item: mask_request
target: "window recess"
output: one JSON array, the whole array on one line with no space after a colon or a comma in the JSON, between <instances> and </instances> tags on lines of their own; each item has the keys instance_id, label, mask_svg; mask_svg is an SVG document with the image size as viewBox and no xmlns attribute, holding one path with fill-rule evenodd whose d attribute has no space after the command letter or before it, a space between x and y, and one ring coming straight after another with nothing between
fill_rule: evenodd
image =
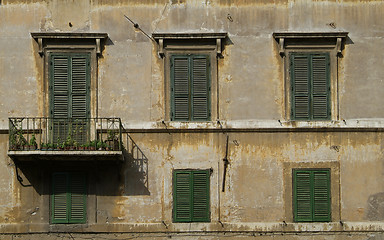
<instances>
[{"instance_id":1,"label":"window recess","mask_svg":"<svg viewBox=\"0 0 384 240\"><path fill-rule=\"evenodd\" d=\"M284 118L288 120L297 121L327 121L339 119L339 105L338 80L339 76L338 71L338 62L344 48L345 43L348 36L348 32L309 32L305 33L299 32L280 32L272 34L277 43L279 53L283 59L284 67L284 78L285 98Z\"/></svg>"}]
</instances>

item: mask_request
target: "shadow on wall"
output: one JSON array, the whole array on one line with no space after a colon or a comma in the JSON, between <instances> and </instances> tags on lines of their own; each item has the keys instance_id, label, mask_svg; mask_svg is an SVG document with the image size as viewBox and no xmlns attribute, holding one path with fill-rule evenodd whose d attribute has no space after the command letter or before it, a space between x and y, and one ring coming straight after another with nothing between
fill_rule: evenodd
<instances>
[{"instance_id":1,"label":"shadow on wall","mask_svg":"<svg viewBox=\"0 0 384 240\"><path fill-rule=\"evenodd\" d=\"M368 220L373 221L379 221L384 220L384 192L380 192L369 196L367 204L368 205L367 210L367 214L366 216Z\"/></svg>"},{"instance_id":2,"label":"shadow on wall","mask_svg":"<svg viewBox=\"0 0 384 240\"><path fill-rule=\"evenodd\" d=\"M148 159L136 144L130 149L130 154L127 150L123 152L126 166L124 172L125 178L124 191L123 195L129 196L140 195L150 195L148 187Z\"/></svg>"},{"instance_id":3,"label":"shadow on wall","mask_svg":"<svg viewBox=\"0 0 384 240\"><path fill-rule=\"evenodd\" d=\"M384 240L384 234L382 233L375 233L374 235L369 237L367 240Z\"/></svg>"}]
</instances>

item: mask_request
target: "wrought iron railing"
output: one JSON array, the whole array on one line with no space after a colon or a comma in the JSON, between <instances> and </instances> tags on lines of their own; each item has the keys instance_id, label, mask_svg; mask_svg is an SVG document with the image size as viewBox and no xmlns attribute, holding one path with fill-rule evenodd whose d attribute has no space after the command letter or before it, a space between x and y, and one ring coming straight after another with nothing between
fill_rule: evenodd
<instances>
[{"instance_id":1,"label":"wrought iron railing","mask_svg":"<svg viewBox=\"0 0 384 240\"><path fill-rule=\"evenodd\" d=\"M120 118L96 118L78 119L70 118L62 119L58 118L36 117L20 117L16 118L9 118L9 150L59 150L71 151L75 150L79 151L96 150L122 151L124 147L122 141L122 126Z\"/></svg>"}]
</instances>

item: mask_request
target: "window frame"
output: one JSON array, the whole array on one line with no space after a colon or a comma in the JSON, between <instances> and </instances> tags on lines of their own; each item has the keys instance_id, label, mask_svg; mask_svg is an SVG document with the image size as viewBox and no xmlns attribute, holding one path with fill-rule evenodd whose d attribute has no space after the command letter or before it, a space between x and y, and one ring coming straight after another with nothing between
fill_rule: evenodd
<instances>
[{"instance_id":1,"label":"window frame","mask_svg":"<svg viewBox=\"0 0 384 240\"><path fill-rule=\"evenodd\" d=\"M164 120L171 122L208 122L213 121L218 118L218 106L219 102L218 95L218 86L217 82L218 74L218 57L216 41L209 39L203 39L204 41L197 39L190 39L186 40L184 39L182 40L169 40L165 41L163 50L164 50L163 56L164 78L164 96L165 94L164 103ZM185 120L181 121L173 121L171 117L172 94L171 89L171 57L174 55L205 55L209 56L210 62L210 101L209 105L210 113L210 120L189 121Z\"/></svg>"},{"instance_id":2,"label":"window frame","mask_svg":"<svg viewBox=\"0 0 384 240\"><path fill-rule=\"evenodd\" d=\"M330 181L331 201L331 222L337 222L341 220L340 187L340 161L321 159L314 159L314 161L307 161L308 156L303 156L293 161L287 161L283 162L283 178L284 200L284 209L285 215L284 219L286 222L297 223L294 221L293 200L294 202L293 196L294 192L293 191L293 169L330 169L330 175L331 183ZM299 224L300 222L296 222Z\"/></svg>"},{"instance_id":3,"label":"window frame","mask_svg":"<svg viewBox=\"0 0 384 240\"><path fill-rule=\"evenodd\" d=\"M339 87L339 70L340 60L343 55L343 51L348 38L348 32L274 32L272 35L277 44L276 52L282 57L283 61L284 76L282 85L284 94L282 117L288 121L302 121L313 122L318 121L323 122L340 120ZM305 119L292 119L291 111L292 107L291 77L290 70L290 59L289 55L292 53L323 53L329 54L329 60L330 64L329 68L330 98L329 103L331 116L327 119L323 119L319 120L315 119L311 120Z\"/></svg>"},{"instance_id":4,"label":"window frame","mask_svg":"<svg viewBox=\"0 0 384 240\"><path fill-rule=\"evenodd\" d=\"M173 211L172 218L174 223L180 223L201 222L211 222L210 197L210 169L201 170L195 169L196 170L186 169L178 169L173 171L172 178L173 200ZM188 193L189 203L189 217L179 217L177 210L181 204L179 201L180 197L177 193L178 189L178 174L188 174L188 188L189 195ZM195 180L196 180L195 175L199 174L205 174L205 189L199 189L197 190L205 192L206 202L204 203L207 211L204 216L195 216L193 215L195 211L195 206L202 203L196 203L195 200L194 193L196 189ZM199 182L196 184L202 184ZM197 199L200 201L202 199Z\"/></svg>"},{"instance_id":5,"label":"window frame","mask_svg":"<svg viewBox=\"0 0 384 240\"><path fill-rule=\"evenodd\" d=\"M86 114L86 118L90 118L90 100L91 68L91 54L88 52L74 52L68 51L70 52L53 52L49 53L48 65L49 69L48 68L49 92L49 115L52 119L54 116L54 73L53 58L57 56L63 56L67 57L71 59L78 56L86 58L86 62L89 66L86 66L87 70L86 81L86 109L87 113ZM68 101L68 118L73 118L73 108L72 104ZM73 81L72 75L70 72L67 77L71 80L68 84L68 90L72 89ZM67 97L68 100L72 98L73 93L71 91ZM68 65L68 70L73 70L72 65ZM67 61L70 62L70 60Z\"/></svg>"},{"instance_id":6,"label":"window frame","mask_svg":"<svg viewBox=\"0 0 384 240\"><path fill-rule=\"evenodd\" d=\"M51 224L83 224L87 222L87 207L88 187L87 174L83 172L53 172L51 178L51 183L50 206L50 220ZM73 176L78 175L83 176L83 192L82 197L83 205L82 210L83 218L81 219L71 219L72 207L72 183L71 181ZM57 182L55 180L55 176L59 175L64 175L66 179L66 191L65 195L66 201L66 220L55 219L55 195Z\"/></svg>"},{"instance_id":7,"label":"window frame","mask_svg":"<svg viewBox=\"0 0 384 240\"><path fill-rule=\"evenodd\" d=\"M293 216L295 222L330 222L332 218L332 213L331 204L332 200L331 187L331 170L326 168L322 169L306 169L301 168L297 169L292 170L293 202ZM310 192L309 195L309 210L307 207L306 209L310 214L311 216L304 217L299 215L299 207L298 201L301 201L298 199L299 194L298 192L299 186L302 190L304 188L303 184L307 184L304 182L299 183L298 177L298 173L307 174L309 175L309 185L308 187ZM319 200L319 194L322 194L321 190L325 190L324 187L320 190L316 191L316 189L319 189L319 186L316 187L316 181L315 174L322 174L326 173L327 182L326 191L327 204L326 209L327 213L327 217L316 216L316 205L324 205L318 202L325 199L317 201L315 195ZM300 211L303 211L303 205Z\"/></svg>"},{"instance_id":8,"label":"window frame","mask_svg":"<svg viewBox=\"0 0 384 240\"><path fill-rule=\"evenodd\" d=\"M171 101L170 99L171 104L170 109L171 114L170 119L172 121L210 121L211 119L211 60L209 54L172 54L170 57L171 64L170 65L170 85L171 91L170 95ZM207 90L206 88L207 93L206 94L207 98L206 103L207 114L207 118L203 119L198 119L200 118L195 117L193 104L194 98L193 69L193 61L198 58L205 58L207 66L206 73L206 84ZM188 118L180 118L176 119L176 106L175 100L176 96L175 91L175 76L174 71L175 59L181 59L186 57L188 60L188 95Z\"/></svg>"},{"instance_id":9,"label":"window frame","mask_svg":"<svg viewBox=\"0 0 384 240\"><path fill-rule=\"evenodd\" d=\"M51 68L50 67L51 56L54 55L66 54L81 55L89 55L89 72L90 70L88 82L89 83L88 98L88 112L87 117L90 118L97 115L97 87L98 83L97 79L98 59L95 48L91 46L87 47L85 46L73 48L62 46L61 47L55 46L47 46L44 50L44 77L46 84L43 85L45 90L44 102L45 108L45 116L52 117L51 111L52 97L50 88L52 83L50 75Z\"/></svg>"},{"instance_id":10,"label":"window frame","mask_svg":"<svg viewBox=\"0 0 384 240\"><path fill-rule=\"evenodd\" d=\"M290 93L291 96L290 101L291 105L290 110L290 116L291 120L298 121L327 121L331 120L331 98L332 98L330 78L331 71L330 62L330 57L329 52L305 52L293 51L295 52L290 52L288 56L289 60L289 66L290 88L291 88ZM304 56L308 57L308 89L308 114L308 118L300 117L296 117L295 96L298 96L295 94L296 86L294 76L295 76L294 65L295 63L293 59L296 56ZM313 100L315 94L313 90L314 81L313 77L314 73L313 68L313 60L312 62L314 56L324 56L326 61L326 96L327 100L326 104L327 112L327 118L316 118L313 111L314 107Z\"/></svg>"}]
</instances>

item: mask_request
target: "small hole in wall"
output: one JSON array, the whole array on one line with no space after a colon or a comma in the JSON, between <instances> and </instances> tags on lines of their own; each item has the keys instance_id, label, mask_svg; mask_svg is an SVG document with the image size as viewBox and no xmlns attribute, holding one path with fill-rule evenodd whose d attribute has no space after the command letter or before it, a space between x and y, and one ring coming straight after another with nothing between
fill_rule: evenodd
<instances>
[{"instance_id":1,"label":"small hole in wall","mask_svg":"<svg viewBox=\"0 0 384 240\"><path fill-rule=\"evenodd\" d=\"M69 27L72 27L74 25L70 22L68 23ZM1 1L2 0L0 0L0 1Z\"/></svg>"}]
</instances>

